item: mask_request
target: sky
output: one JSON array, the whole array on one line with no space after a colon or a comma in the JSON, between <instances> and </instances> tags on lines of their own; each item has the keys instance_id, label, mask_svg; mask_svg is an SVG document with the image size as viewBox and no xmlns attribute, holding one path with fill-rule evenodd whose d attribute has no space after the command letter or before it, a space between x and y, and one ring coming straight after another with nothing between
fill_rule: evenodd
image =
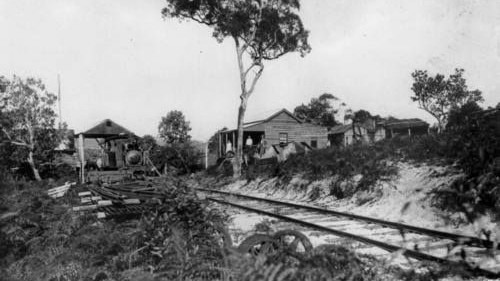
<instances>
[{"instance_id":1,"label":"sky","mask_svg":"<svg viewBox=\"0 0 500 281\"><path fill-rule=\"evenodd\" d=\"M157 136L159 120L171 110L181 110L190 122L194 139L207 140L218 128L235 128L239 101L239 78L234 43L229 39L220 44L212 37L210 28L193 22L162 18L161 10L166 4L161 0L85 0L1 0L0 5L0 75L42 78L50 91L57 93L57 74L61 77L62 119L77 132L84 131L108 117L139 135L149 134ZM485 101L484 106L493 106L500 102L500 1L494 0L310 0L301 2L300 15L305 26L310 32L309 41L313 51L303 58L297 53L288 54L278 60L266 62L264 73L249 101L246 120L284 108L289 110L325 92L332 93L354 110L362 109L384 116L390 115L400 118L421 118L433 124L433 118L411 101L411 74L416 68L449 75L457 68L464 68L469 88L482 90Z\"/></svg>"}]
</instances>

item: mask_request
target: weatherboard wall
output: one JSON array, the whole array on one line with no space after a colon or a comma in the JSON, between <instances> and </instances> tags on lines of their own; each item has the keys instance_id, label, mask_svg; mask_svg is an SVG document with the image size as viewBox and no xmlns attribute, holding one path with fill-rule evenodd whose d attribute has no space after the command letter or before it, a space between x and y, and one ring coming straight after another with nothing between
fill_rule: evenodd
<instances>
[{"instance_id":1,"label":"weatherboard wall","mask_svg":"<svg viewBox=\"0 0 500 281\"><path fill-rule=\"evenodd\" d=\"M264 124L266 140L269 145L275 144L279 144L280 140L280 133L287 133L288 137L288 142L305 142L310 145L312 141L316 141L318 149L326 146L328 141L327 130L325 127L320 126L308 123L301 123L285 112L283 112L278 115Z\"/></svg>"}]
</instances>

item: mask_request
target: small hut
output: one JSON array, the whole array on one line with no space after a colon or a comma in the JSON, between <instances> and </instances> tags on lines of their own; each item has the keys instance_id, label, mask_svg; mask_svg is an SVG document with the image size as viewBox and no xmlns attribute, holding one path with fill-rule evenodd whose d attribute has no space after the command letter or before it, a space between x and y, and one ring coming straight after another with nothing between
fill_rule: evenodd
<instances>
[{"instance_id":1,"label":"small hut","mask_svg":"<svg viewBox=\"0 0 500 281\"><path fill-rule=\"evenodd\" d=\"M78 134L79 146L79 154L81 163L87 164L87 167L93 166L99 170L110 171L116 171L127 167L127 153L133 150L138 150L137 142L138 138L134 133L113 121L109 119L105 119L93 127L88 130ZM84 180L84 168L81 173L82 181Z\"/></svg>"}]
</instances>

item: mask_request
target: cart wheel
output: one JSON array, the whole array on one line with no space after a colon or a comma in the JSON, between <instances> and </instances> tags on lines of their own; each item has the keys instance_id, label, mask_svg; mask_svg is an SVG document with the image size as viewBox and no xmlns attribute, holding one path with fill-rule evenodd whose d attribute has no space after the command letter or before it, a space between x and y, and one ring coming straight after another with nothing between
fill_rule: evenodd
<instances>
[{"instance_id":1,"label":"cart wheel","mask_svg":"<svg viewBox=\"0 0 500 281\"><path fill-rule=\"evenodd\" d=\"M276 232L272 237L277 240L281 248L285 249L288 253L305 254L311 252L313 248L312 244L308 238L302 233L298 231L289 229L290 230L284 230Z\"/></svg>"},{"instance_id":2,"label":"cart wheel","mask_svg":"<svg viewBox=\"0 0 500 281\"><path fill-rule=\"evenodd\" d=\"M278 251L279 247L279 243L272 236L265 234L255 234L246 238L238 247L238 251L245 254L249 253L253 256L264 255L269 256L274 254Z\"/></svg>"}]
</instances>

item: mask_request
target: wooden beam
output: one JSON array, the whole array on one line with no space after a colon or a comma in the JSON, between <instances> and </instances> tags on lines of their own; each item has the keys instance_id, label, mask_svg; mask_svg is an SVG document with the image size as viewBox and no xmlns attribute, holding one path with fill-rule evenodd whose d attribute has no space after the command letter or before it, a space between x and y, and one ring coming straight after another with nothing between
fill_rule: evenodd
<instances>
[{"instance_id":1,"label":"wooden beam","mask_svg":"<svg viewBox=\"0 0 500 281\"><path fill-rule=\"evenodd\" d=\"M222 157L222 139L220 131L218 134L218 156L219 158Z\"/></svg>"},{"instance_id":2,"label":"wooden beam","mask_svg":"<svg viewBox=\"0 0 500 281\"><path fill-rule=\"evenodd\" d=\"M234 152L236 147L235 136L235 131L233 131L232 136L232 146Z\"/></svg>"},{"instance_id":3,"label":"wooden beam","mask_svg":"<svg viewBox=\"0 0 500 281\"><path fill-rule=\"evenodd\" d=\"M80 170L80 179L81 183L84 183L84 176L85 176L84 172L85 166L84 168L85 163L84 146L84 138L83 134L80 134L79 137L79 145L80 161L81 165Z\"/></svg>"},{"instance_id":4,"label":"wooden beam","mask_svg":"<svg viewBox=\"0 0 500 281\"><path fill-rule=\"evenodd\" d=\"M209 141L207 141L205 148L205 170L209 169L208 168L208 157L209 145Z\"/></svg>"}]
</instances>

